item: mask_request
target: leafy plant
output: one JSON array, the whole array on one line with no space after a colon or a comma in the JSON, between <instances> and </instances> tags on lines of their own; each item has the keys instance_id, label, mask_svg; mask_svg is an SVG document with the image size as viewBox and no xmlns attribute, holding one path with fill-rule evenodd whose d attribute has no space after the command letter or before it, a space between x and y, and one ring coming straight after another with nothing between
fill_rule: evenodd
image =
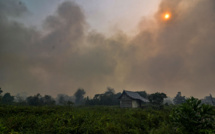
<instances>
[{"instance_id":1,"label":"leafy plant","mask_svg":"<svg viewBox=\"0 0 215 134\"><path fill-rule=\"evenodd\" d=\"M215 114L212 106L203 104L201 104L201 100L199 100L193 97L191 97L184 103L175 108L170 116L173 123L177 132L193 134L210 134L215 133Z\"/></svg>"},{"instance_id":2,"label":"leafy plant","mask_svg":"<svg viewBox=\"0 0 215 134\"><path fill-rule=\"evenodd\" d=\"M149 101L153 104L157 105L161 105L163 102L164 98L168 98L167 97L165 93L157 93L159 92L151 94L148 96Z\"/></svg>"}]
</instances>

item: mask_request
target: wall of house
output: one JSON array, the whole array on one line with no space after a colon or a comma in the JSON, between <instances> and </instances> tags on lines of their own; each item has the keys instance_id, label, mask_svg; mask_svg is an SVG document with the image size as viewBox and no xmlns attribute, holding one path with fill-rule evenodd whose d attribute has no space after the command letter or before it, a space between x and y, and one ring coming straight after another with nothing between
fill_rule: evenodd
<instances>
[{"instance_id":1,"label":"wall of house","mask_svg":"<svg viewBox=\"0 0 215 134\"><path fill-rule=\"evenodd\" d=\"M121 98L120 103L120 107L124 108L128 107L132 107L132 99L131 99L126 95L124 94Z\"/></svg>"},{"instance_id":2,"label":"wall of house","mask_svg":"<svg viewBox=\"0 0 215 134\"><path fill-rule=\"evenodd\" d=\"M140 107L140 103L136 100L132 100L132 107L135 108Z\"/></svg>"}]
</instances>

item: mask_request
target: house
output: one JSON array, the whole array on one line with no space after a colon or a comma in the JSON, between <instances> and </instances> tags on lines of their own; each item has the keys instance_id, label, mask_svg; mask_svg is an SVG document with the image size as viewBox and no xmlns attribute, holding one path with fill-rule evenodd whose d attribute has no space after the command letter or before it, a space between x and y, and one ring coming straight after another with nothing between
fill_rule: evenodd
<instances>
[{"instance_id":1,"label":"house","mask_svg":"<svg viewBox=\"0 0 215 134\"><path fill-rule=\"evenodd\" d=\"M141 104L150 102L146 99L140 96L137 92L127 91L124 90L120 97L119 96L120 102L120 107L123 108L134 108L141 107Z\"/></svg>"}]
</instances>

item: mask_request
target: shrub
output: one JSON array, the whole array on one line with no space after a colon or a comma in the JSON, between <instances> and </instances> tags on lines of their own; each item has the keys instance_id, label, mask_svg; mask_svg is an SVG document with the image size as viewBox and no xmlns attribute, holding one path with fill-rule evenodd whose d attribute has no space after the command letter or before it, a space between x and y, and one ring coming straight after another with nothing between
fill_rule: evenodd
<instances>
[{"instance_id":1,"label":"shrub","mask_svg":"<svg viewBox=\"0 0 215 134\"><path fill-rule=\"evenodd\" d=\"M201 101L193 97L191 97L184 103L175 108L170 116L174 126L175 126L176 131L180 133L199 134L210 134L215 133L215 114L213 110L213 107L209 105L201 104Z\"/></svg>"}]
</instances>

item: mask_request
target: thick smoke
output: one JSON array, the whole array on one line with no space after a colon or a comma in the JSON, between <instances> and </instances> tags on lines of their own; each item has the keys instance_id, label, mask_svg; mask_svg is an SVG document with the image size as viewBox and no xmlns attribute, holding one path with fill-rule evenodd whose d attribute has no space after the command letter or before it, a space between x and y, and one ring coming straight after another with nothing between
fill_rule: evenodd
<instances>
[{"instance_id":1,"label":"thick smoke","mask_svg":"<svg viewBox=\"0 0 215 134\"><path fill-rule=\"evenodd\" d=\"M82 9L74 2L65 2L60 5L54 15L47 17L43 25L44 31L38 31L32 28L28 28L12 19L14 17L19 17L28 12L28 8L17 0L0 1L0 86L4 89L11 93L26 92L30 94L34 94L38 93L55 95L59 93L65 93L71 95L80 87L86 90L87 95L93 95L104 91L107 86L113 86L117 91L122 91L122 89L133 90L145 90L150 93L158 91L167 93L168 95L173 96L179 91L188 96L193 95L199 97L205 96L210 93L215 94L214 89L215 64L214 60L215 54L214 38L215 32L215 17L214 13L215 9L215 2L212 0L198 0L194 1L180 0L162 0L158 10L154 16L155 20L145 20L140 23L140 30L135 37L129 37L122 33L117 33L112 37L108 38L101 34L96 32L87 32L89 27L86 22ZM172 18L165 22L160 16L167 11L172 12Z\"/></svg>"},{"instance_id":2,"label":"thick smoke","mask_svg":"<svg viewBox=\"0 0 215 134\"><path fill-rule=\"evenodd\" d=\"M188 1L184 0L180 1L174 0L163 0L160 5L159 9L155 16L157 24L153 30L149 29L150 30L141 31L138 36L134 40L134 44L136 49L134 53L141 55L132 61L132 69L130 78L135 78L132 85L137 85L138 87L145 86L146 89L160 90L173 95L177 90L183 92L188 95L200 96L208 94L210 92L215 93L214 76L215 72L214 68L215 64L214 60L215 54L214 44L215 40L213 37L215 34L214 27L215 29L215 18L214 14L215 8L214 9L215 2L211 0ZM172 16L171 20L167 21L162 20L160 16L167 11L171 12Z\"/></svg>"}]
</instances>

